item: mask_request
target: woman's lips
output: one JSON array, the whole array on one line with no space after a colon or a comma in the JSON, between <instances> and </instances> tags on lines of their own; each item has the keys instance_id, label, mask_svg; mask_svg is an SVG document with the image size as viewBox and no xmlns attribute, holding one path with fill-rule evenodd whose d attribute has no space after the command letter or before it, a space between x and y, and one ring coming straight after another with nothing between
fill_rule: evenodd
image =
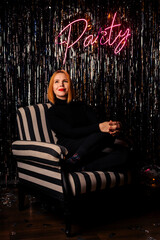
<instances>
[{"instance_id":1,"label":"woman's lips","mask_svg":"<svg viewBox=\"0 0 160 240\"><path fill-rule=\"evenodd\" d=\"M57 90L59 91L65 91L65 88L61 88L59 89Z\"/></svg>"}]
</instances>

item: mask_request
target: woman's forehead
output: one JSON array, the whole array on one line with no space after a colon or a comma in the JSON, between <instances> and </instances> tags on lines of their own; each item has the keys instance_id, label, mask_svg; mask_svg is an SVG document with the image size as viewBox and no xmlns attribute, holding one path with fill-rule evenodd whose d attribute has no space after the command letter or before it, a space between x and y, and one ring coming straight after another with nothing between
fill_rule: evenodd
<instances>
[{"instance_id":1,"label":"woman's forehead","mask_svg":"<svg viewBox=\"0 0 160 240\"><path fill-rule=\"evenodd\" d=\"M60 79L64 78L65 80L67 78L65 74L66 73L57 73L54 79Z\"/></svg>"}]
</instances>

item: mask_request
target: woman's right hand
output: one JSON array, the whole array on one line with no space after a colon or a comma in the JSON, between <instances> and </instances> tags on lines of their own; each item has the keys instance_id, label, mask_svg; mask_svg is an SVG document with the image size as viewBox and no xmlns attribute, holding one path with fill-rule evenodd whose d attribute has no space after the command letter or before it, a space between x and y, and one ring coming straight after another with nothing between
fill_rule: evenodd
<instances>
[{"instance_id":1,"label":"woman's right hand","mask_svg":"<svg viewBox=\"0 0 160 240\"><path fill-rule=\"evenodd\" d=\"M120 129L120 124L121 126L120 122L116 121L114 121L110 120L109 122L107 121L100 123L99 126L100 131L103 132L109 133L114 136L115 135L118 133L119 133Z\"/></svg>"}]
</instances>

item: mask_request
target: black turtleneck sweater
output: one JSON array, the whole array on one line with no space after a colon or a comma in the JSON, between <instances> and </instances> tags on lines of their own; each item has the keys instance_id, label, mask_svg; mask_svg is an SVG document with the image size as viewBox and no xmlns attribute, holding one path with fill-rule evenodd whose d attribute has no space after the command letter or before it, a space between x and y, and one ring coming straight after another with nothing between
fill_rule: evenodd
<instances>
[{"instance_id":1,"label":"black turtleneck sweater","mask_svg":"<svg viewBox=\"0 0 160 240\"><path fill-rule=\"evenodd\" d=\"M68 103L64 100L56 99L55 104L52 104L51 108L48 109L47 115L47 119L50 125L50 127L56 134L57 139L58 139L57 143L67 148L68 152L68 156L70 156L76 152L81 156L86 154L90 151L96 152L96 148L101 149L108 146L108 145L113 144L113 137L108 133L102 133L99 128L99 122L96 115L91 106L89 106L82 102L73 102Z\"/></svg>"},{"instance_id":2,"label":"black turtleneck sweater","mask_svg":"<svg viewBox=\"0 0 160 240\"><path fill-rule=\"evenodd\" d=\"M56 99L56 102L48 110L47 115L47 119L50 125L51 129L55 132L58 139L58 144L62 145L67 148L68 152L68 157L71 157L75 152L83 159L82 163L85 164L85 170L105 170L111 167L118 165L124 164L126 160L128 155L123 152L117 151L109 154L101 155L101 151L108 146L113 146L114 138L108 133L104 133L100 131L99 126L99 122L93 109L82 102L72 102L68 103L64 100Z\"/></svg>"},{"instance_id":3,"label":"black turtleneck sweater","mask_svg":"<svg viewBox=\"0 0 160 240\"><path fill-rule=\"evenodd\" d=\"M56 98L55 104L52 104L51 108L48 111L48 119L51 129L55 132L59 142L65 138L73 139L82 138L96 132L100 132L98 119L97 119L96 115L93 110L90 106L88 106L82 102L73 102L67 103L66 100L61 100Z\"/></svg>"}]
</instances>

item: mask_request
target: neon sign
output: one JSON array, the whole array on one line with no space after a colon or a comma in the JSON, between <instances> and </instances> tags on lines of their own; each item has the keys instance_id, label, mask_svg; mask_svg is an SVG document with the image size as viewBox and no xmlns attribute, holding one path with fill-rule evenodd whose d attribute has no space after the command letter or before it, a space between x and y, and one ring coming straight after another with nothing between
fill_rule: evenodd
<instances>
[{"instance_id":1,"label":"neon sign","mask_svg":"<svg viewBox=\"0 0 160 240\"><path fill-rule=\"evenodd\" d=\"M123 49L126 44L126 43L128 39L130 35L131 37L131 32L129 28L128 27L124 33L122 33L122 30L119 31L117 36L116 36L113 41L113 34L115 30L116 29L122 25L120 24L115 24L115 20L116 18L117 12L116 12L113 17L113 19L111 25L103 30L100 28L96 37L94 39L94 36L92 35L87 36L84 41L83 44L84 47L95 44L99 39L100 46L101 45L106 45L108 44L110 46L115 45L114 52L116 54L117 54ZM64 44L66 45L65 54L63 62L63 64L65 64L67 56L68 49L74 46L82 37L87 30L88 26L88 24L87 20L82 18L83 19L78 19L73 21L66 26L58 35L55 42L58 44L58 40L57 39L60 37L68 30L67 42L66 40L65 40L59 43L60 45ZM72 31L73 27L72 29L73 24L77 24L80 23L80 22L85 24L84 27L84 28L80 36L72 43L70 43L71 35Z\"/></svg>"}]
</instances>

